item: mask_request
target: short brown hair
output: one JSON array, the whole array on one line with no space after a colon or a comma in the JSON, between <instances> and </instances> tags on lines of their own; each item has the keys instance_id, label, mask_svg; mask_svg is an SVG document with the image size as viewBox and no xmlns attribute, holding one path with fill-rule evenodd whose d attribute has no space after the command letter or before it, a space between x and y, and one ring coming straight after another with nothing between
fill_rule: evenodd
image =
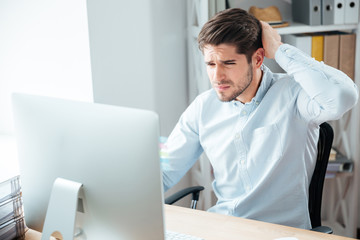
<instances>
[{"instance_id":1,"label":"short brown hair","mask_svg":"<svg viewBox=\"0 0 360 240\"><path fill-rule=\"evenodd\" d=\"M248 62L250 62L253 54L257 49L262 47L262 37L261 39L262 30L260 21L244 10L239 8L231 8L222 11L217 14L206 23L204 25L199 34L198 39L199 48L203 53L204 46L208 44L217 46L224 43L237 46L237 53L246 55Z\"/></svg>"}]
</instances>

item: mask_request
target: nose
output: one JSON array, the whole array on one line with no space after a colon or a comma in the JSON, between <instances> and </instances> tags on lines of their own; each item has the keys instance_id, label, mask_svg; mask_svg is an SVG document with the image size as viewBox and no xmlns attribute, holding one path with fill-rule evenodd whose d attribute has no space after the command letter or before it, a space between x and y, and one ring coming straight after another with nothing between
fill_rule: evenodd
<instances>
[{"instance_id":1,"label":"nose","mask_svg":"<svg viewBox=\"0 0 360 240\"><path fill-rule=\"evenodd\" d=\"M221 68L223 67L219 65L215 67L213 74L213 81L216 82L220 82L225 79L225 72L223 68Z\"/></svg>"}]
</instances>

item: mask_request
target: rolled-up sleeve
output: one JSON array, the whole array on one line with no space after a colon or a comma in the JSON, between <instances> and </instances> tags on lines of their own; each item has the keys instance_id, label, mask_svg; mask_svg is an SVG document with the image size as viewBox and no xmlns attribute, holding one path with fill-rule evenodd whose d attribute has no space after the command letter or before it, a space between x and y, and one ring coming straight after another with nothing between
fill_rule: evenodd
<instances>
[{"instance_id":1,"label":"rolled-up sleeve","mask_svg":"<svg viewBox=\"0 0 360 240\"><path fill-rule=\"evenodd\" d=\"M200 144L198 130L197 112L196 99L185 111L180 118L177 124L164 145L161 150L161 164L162 170L164 191L166 191L178 182L194 164L202 153L203 150Z\"/></svg>"}]
</instances>

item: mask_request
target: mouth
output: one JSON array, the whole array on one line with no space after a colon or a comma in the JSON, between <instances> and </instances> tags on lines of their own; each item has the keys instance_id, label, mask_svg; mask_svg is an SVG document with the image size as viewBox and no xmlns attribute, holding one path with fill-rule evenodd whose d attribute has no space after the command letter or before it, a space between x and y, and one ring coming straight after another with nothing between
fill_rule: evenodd
<instances>
[{"instance_id":1,"label":"mouth","mask_svg":"<svg viewBox=\"0 0 360 240\"><path fill-rule=\"evenodd\" d=\"M229 88L231 87L227 85L214 85L215 90L222 92L220 91L225 91Z\"/></svg>"}]
</instances>

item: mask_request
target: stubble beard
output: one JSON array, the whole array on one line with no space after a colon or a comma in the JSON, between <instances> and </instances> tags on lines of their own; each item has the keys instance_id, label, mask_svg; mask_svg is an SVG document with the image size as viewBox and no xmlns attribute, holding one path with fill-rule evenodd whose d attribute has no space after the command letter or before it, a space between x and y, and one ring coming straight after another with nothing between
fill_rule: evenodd
<instances>
[{"instance_id":1,"label":"stubble beard","mask_svg":"<svg viewBox=\"0 0 360 240\"><path fill-rule=\"evenodd\" d=\"M235 89L229 97L226 96L225 93L217 92L218 97L220 101L225 102L229 102L234 100L239 96L249 87L251 83L253 78L253 74L251 65L250 63L249 68L246 77L247 82L246 82L245 86L240 87ZM235 87L234 86L233 82L225 80L219 83L222 84L229 84L230 86L231 87Z\"/></svg>"}]
</instances>

